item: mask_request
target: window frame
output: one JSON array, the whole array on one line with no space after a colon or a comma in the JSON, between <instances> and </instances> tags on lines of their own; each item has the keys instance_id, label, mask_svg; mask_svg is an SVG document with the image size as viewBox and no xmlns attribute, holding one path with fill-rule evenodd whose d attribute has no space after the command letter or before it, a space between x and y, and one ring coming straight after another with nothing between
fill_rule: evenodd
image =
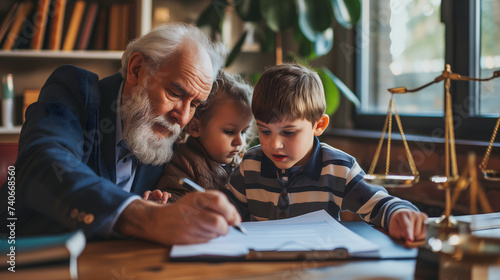
<instances>
[{"instance_id":1,"label":"window frame","mask_svg":"<svg viewBox=\"0 0 500 280\"><path fill-rule=\"evenodd\" d=\"M480 65L480 45L481 41L480 24L480 0L441 0L441 20L445 26L445 63L450 64L454 73L478 78L481 72ZM498 116L484 116L478 115L479 111L480 83L465 81L451 81L451 87L452 103L456 138L465 139L489 141ZM412 134L426 135L436 137L444 137L444 116L420 116L400 114L402 120L404 132ZM364 36L362 27L358 26L355 32L355 45L360 43L355 58L355 90L359 95L361 102L367 102L366 97L362 93L367 84L367 76L369 69L365 65L369 51ZM363 104L353 112L354 129L381 130L386 116L385 114L369 113L362 112ZM369 10L363 2L361 25L369 22ZM444 89L444 81L440 83ZM367 3L370 0L362 0Z\"/></svg>"}]
</instances>

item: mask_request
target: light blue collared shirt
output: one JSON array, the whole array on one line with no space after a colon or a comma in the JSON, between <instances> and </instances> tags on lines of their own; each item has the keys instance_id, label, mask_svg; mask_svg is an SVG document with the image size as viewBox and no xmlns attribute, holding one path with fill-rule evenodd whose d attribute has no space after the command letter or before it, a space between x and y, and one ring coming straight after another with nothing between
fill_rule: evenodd
<instances>
[{"instance_id":1,"label":"light blue collared shirt","mask_svg":"<svg viewBox=\"0 0 500 280\"><path fill-rule=\"evenodd\" d=\"M116 125L115 157L116 169L116 185L125 191L130 192L135 176L137 168L137 160L133 154L128 149L124 141L122 131L121 107L121 103L123 87L123 82L122 82L119 89L117 102ZM107 231L111 235L117 235L117 233L113 231L114 226L118 218L126 207L133 201L137 199L141 199L141 197L137 195L133 195L123 202L117 209L110 218L111 222Z\"/></svg>"},{"instance_id":2,"label":"light blue collared shirt","mask_svg":"<svg viewBox=\"0 0 500 280\"><path fill-rule=\"evenodd\" d=\"M129 150L125 143L123 138L122 127L123 126L121 116L121 103L123 87L123 81L119 90L117 106L116 121L116 137L115 148L116 150L115 154L116 172L116 185L128 192L130 192L135 175L137 167L137 160L133 154Z\"/></svg>"}]
</instances>

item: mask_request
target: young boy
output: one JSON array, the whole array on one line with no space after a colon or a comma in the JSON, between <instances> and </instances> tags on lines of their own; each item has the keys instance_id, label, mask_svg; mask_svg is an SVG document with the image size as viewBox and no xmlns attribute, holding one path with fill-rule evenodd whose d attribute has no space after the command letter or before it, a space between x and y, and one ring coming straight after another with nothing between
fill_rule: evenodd
<instances>
[{"instance_id":1,"label":"young boy","mask_svg":"<svg viewBox=\"0 0 500 280\"><path fill-rule=\"evenodd\" d=\"M243 221L287 218L322 209L338 220L340 211L346 210L357 213L366 221L386 229L392 237L410 242L425 239L425 221L427 217L409 202L389 195L383 187L369 184L363 180L364 173L353 157L324 143L320 143L317 137L322 134L329 124L329 117L325 113L326 104L322 83L317 73L301 65L284 64L269 68L263 74L255 86L252 102L252 109L258 128L260 146L253 147L246 153L242 162L233 172L225 192L238 209Z\"/></svg>"}]
</instances>

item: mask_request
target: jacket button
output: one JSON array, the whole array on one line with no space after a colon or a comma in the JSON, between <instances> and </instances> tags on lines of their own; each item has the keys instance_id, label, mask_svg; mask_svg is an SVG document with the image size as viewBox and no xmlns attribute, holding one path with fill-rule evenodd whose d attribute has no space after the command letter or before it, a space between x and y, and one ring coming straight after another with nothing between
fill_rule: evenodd
<instances>
[{"instance_id":1,"label":"jacket button","mask_svg":"<svg viewBox=\"0 0 500 280\"><path fill-rule=\"evenodd\" d=\"M92 214L88 214L86 215L85 215L84 219L84 223L87 224L91 224L94 220L94 215Z\"/></svg>"},{"instance_id":2,"label":"jacket button","mask_svg":"<svg viewBox=\"0 0 500 280\"><path fill-rule=\"evenodd\" d=\"M70 218L75 219L78 215L78 209L75 208L71 210L70 214Z\"/></svg>"},{"instance_id":3,"label":"jacket button","mask_svg":"<svg viewBox=\"0 0 500 280\"><path fill-rule=\"evenodd\" d=\"M83 222L85 216L85 212L83 211L81 211L78 215L77 219L79 222Z\"/></svg>"}]
</instances>

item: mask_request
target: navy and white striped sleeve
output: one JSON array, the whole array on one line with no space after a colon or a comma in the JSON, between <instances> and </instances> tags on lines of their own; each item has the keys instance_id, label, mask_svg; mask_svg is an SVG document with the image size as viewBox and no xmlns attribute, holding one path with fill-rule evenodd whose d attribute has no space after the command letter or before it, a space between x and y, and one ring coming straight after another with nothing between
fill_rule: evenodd
<instances>
[{"instance_id":1,"label":"navy and white striped sleeve","mask_svg":"<svg viewBox=\"0 0 500 280\"><path fill-rule=\"evenodd\" d=\"M243 169L244 161L242 161L240 165L231 173L229 181L224 190L224 192L230 201L236 208L240 214L243 221L248 221L250 218L246 194L244 177L244 173Z\"/></svg>"},{"instance_id":2,"label":"navy and white striped sleeve","mask_svg":"<svg viewBox=\"0 0 500 280\"><path fill-rule=\"evenodd\" d=\"M359 214L362 219L379 227L388 228L390 216L396 210L404 208L419 212L418 208L409 202L390 195L387 193L386 189L381 186L369 184L363 179L365 173L356 162L355 162L348 175L346 185L346 194L344 198L342 208Z\"/></svg>"}]
</instances>

